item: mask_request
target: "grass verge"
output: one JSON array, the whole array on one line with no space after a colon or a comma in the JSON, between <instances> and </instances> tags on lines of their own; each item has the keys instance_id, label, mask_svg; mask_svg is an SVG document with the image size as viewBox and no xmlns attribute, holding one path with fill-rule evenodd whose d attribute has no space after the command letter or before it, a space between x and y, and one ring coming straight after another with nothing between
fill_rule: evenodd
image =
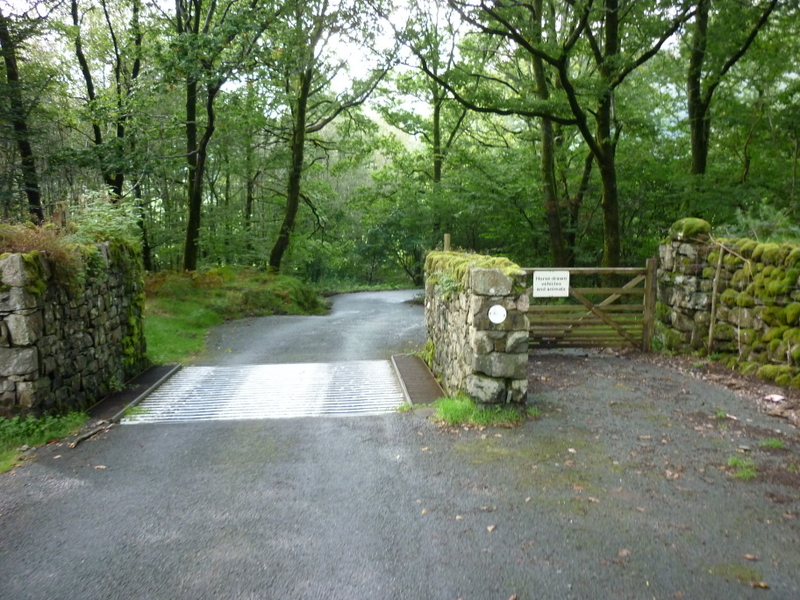
<instances>
[{"instance_id":1,"label":"grass verge","mask_svg":"<svg viewBox=\"0 0 800 600\"><path fill-rule=\"evenodd\" d=\"M6 472L19 463L19 448L26 445L31 447L45 444L53 440L62 438L77 432L84 424L88 418L86 414L81 412L73 412L59 416L29 417L23 418L18 416L13 418L0 420L0 473Z\"/></svg>"},{"instance_id":2,"label":"grass verge","mask_svg":"<svg viewBox=\"0 0 800 600\"><path fill-rule=\"evenodd\" d=\"M515 426L525 421L525 414L515 407L504 406L488 407L481 407L466 395L460 394L454 397L442 398L432 404L437 409L433 418L451 427L464 426L476 426L480 427L497 426Z\"/></svg>"},{"instance_id":3,"label":"grass verge","mask_svg":"<svg viewBox=\"0 0 800 600\"><path fill-rule=\"evenodd\" d=\"M326 313L328 306L316 292L295 278L271 274L253 269L233 269L228 266L190 273L162 272L149 276L146 283L146 311L144 324L149 358L154 364L180 362L203 350L207 329L226 320L252 316L263 316L281 314L301 315Z\"/></svg>"}]
</instances>

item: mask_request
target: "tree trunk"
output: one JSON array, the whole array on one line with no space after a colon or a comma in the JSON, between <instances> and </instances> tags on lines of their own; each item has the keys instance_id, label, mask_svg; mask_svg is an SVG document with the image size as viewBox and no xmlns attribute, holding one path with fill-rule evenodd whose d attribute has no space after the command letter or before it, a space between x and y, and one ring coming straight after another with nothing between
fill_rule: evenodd
<instances>
[{"instance_id":1,"label":"tree trunk","mask_svg":"<svg viewBox=\"0 0 800 600\"><path fill-rule=\"evenodd\" d=\"M553 124L551 119L540 117L541 143L540 167L542 179L543 202L549 234L553 265L557 267L567 267L567 257L565 249L557 192L555 166L555 152L556 148ZM547 101L550 96L543 60L538 56L533 56L532 60L538 97L543 101ZM534 0L534 8L536 21L534 25L534 43L539 44L543 43L542 28L542 0Z\"/></svg>"},{"instance_id":2,"label":"tree trunk","mask_svg":"<svg viewBox=\"0 0 800 600\"><path fill-rule=\"evenodd\" d=\"M16 46L10 35L7 18L0 12L0 46L2 50L9 90L9 99L15 139L21 160L21 168L26 196L28 201L28 210L33 223L40 224L44 219L34 153L30 142L25 109L20 88L19 75L16 57Z\"/></svg>"},{"instance_id":3,"label":"tree trunk","mask_svg":"<svg viewBox=\"0 0 800 600\"><path fill-rule=\"evenodd\" d=\"M302 74L294 114L292 135L290 144L291 160L288 179L287 192L286 212L275 243L271 251L269 259L269 271L276 273L280 272L282 259L289 245L299 206L304 160L307 106L313 74L313 68L309 67Z\"/></svg>"},{"instance_id":4,"label":"tree trunk","mask_svg":"<svg viewBox=\"0 0 800 600\"><path fill-rule=\"evenodd\" d=\"M197 92L197 81L187 83L187 150L189 165L189 173L188 202L189 206L184 253L183 269L187 271L195 271L198 265L199 251L199 241L203 196L203 184L208 145L215 130L215 121L214 102L222 83L208 84L206 92L206 123L203 135L198 143L197 138L196 110ZM190 147L195 147L193 152Z\"/></svg>"},{"instance_id":5,"label":"tree trunk","mask_svg":"<svg viewBox=\"0 0 800 600\"><path fill-rule=\"evenodd\" d=\"M615 154L617 138L619 131L616 127L614 111L614 89L609 85L600 101L595 114L596 130L596 146L599 151L596 156L601 177L603 193L602 207L603 211L604 238L603 267L619 267L621 259L621 244L619 206ZM600 65L600 71L604 82L610 84L611 78L610 69L619 52L619 13L618 0L606 0L605 5L606 12L605 27L605 59Z\"/></svg>"},{"instance_id":6,"label":"tree trunk","mask_svg":"<svg viewBox=\"0 0 800 600\"><path fill-rule=\"evenodd\" d=\"M691 175L702 175L706 172L709 144L710 122L708 118L709 105L704 101L702 91L702 71L706 55L708 23L710 0L697 0L693 37L691 41L691 51L687 77L687 109L690 127L691 153Z\"/></svg>"},{"instance_id":7,"label":"tree trunk","mask_svg":"<svg viewBox=\"0 0 800 600\"><path fill-rule=\"evenodd\" d=\"M197 89L198 85L197 81L187 77L185 110L186 114L186 135L187 145L186 150L188 170L187 181L188 214L184 250L183 270L196 271L197 263L197 250L200 222L201 204L199 196L195 193L196 181L195 175L197 171Z\"/></svg>"},{"instance_id":8,"label":"tree trunk","mask_svg":"<svg viewBox=\"0 0 800 600\"><path fill-rule=\"evenodd\" d=\"M433 106L432 128L433 154L433 181L434 185L441 183L443 162L444 158L443 154L441 138L441 112L444 98L440 88L438 86L434 89Z\"/></svg>"}]
</instances>

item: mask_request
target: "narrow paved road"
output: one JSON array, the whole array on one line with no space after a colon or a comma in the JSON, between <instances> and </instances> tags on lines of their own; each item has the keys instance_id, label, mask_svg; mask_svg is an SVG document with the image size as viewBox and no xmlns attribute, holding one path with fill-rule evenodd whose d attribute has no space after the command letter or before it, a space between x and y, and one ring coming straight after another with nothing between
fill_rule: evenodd
<instances>
[{"instance_id":1,"label":"narrow paved road","mask_svg":"<svg viewBox=\"0 0 800 600\"><path fill-rule=\"evenodd\" d=\"M200 599L440 600L699 599L800 599L800 484L791 478L799 465L797 432L757 412L750 400L675 370L602 354L536 357L530 363L534 399L546 416L517 429L451 432L430 422L418 412L355 418L319 418L122 426L71 449L54 445L41 450L35 462L0 477L0 596L1 600ZM234 323L216 332L220 355L234 362L246 335L255 335L249 360L276 357L269 337L258 333L260 319L241 329ZM395 342L398 329L420 327L421 309L378 298L364 310L411 311L407 323L377 318L392 327L382 333L370 326L376 340ZM348 332L370 320L353 306L368 296L336 300L352 312L353 321L338 320L339 357L362 358ZM760 469L756 481L734 479L726 463L744 445ZM296 319L298 335L288 331L276 338L308 344L307 336L325 339L318 329L324 318ZM785 447L769 451L758 444L779 437ZM278 331L288 319L278 319L267 327Z\"/></svg>"},{"instance_id":2,"label":"narrow paved road","mask_svg":"<svg viewBox=\"0 0 800 600\"><path fill-rule=\"evenodd\" d=\"M331 314L317 317L283 316L244 319L229 322L215 328L208 338L207 351L192 363L198 365L224 365L353 361L358 360L389 359L393 354L407 353L421 348L425 341L425 333L422 306L408 302L423 293L420 289L382 292L366 292L334 296Z\"/></svg>"}]
</instances>

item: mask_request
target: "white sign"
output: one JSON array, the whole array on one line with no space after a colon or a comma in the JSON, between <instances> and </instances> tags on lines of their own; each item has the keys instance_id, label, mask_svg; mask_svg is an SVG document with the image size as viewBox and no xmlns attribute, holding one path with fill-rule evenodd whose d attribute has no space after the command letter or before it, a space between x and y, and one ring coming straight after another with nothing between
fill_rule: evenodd
<instances>
[{"instance_id":1,"label":"white sign","mask_svg":"<svg viewBox=\"0 0 800 600\"><path fill-rule=\"evenodd\" d=\"M494 305L489 308L488 315L489 320L494 324L500 324L504 322L507 316L507 312L505 308L501 305Z\"/></svg>"},{"instance_id":2,"label":"white sign","mask_svg":"<svg viewBox=\"0 0 800 600\"><path fill-rule=\"evenodd\" d=\"M570 275L569 270L538 270L533 272L533 298L560 297L569 297Z\"/></svg>"}]
</instances>

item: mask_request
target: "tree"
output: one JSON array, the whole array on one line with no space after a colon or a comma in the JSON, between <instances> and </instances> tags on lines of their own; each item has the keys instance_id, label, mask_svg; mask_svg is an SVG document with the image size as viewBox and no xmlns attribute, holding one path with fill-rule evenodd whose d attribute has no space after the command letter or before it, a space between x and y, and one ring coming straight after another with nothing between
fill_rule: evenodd
<instances>
[{"instance_id":1,"label":"tree","mask_svg":"<svg viewBox=\"0 0 800 600\"><path fill-rule=\"evenodd\" d=\"M746 53L761 30L765 28L772 13L779 4L779 0L771 0L735 3L706 0L695 0L695 14L688 40L690 53L687 71L687 106L691 144L691 174L696 175L706 174L711 128L711 118L710 109L715 91L728 73Z\"/></svg>"},{"instance_id":2,"label":"tree","mask_svg":"<svg viewBox=\"0 0 800 600\"><path fill-rule=\"evenodd\" d=\"M2 52L5 68L10 119L13 125L14 137L20 157L23 185L28 202L28 210L33 223L40 224L44 219L39 182L36 166L36 158L32 147L28 125L27 112L22 92L22 85L17 60L17 50L21 42L20 38L14 36L9 26L13 21L0 11L0 48Z\"/></svg>"},{"instance_id":3,"label":"tree","mask_svg":"<svg viewBox=\"0 0 800 600\"><path fill-rule=\"evenodd\" d=\"M424 56L420 56L424 69L454 93L461 102L475 111L548 119L555 123L576 126L596 162L603 186L604 267L619 266L621 253L620 215L615 153L622 127L615 108L615 91L631 73L651 59L682 25L691 13L689 3L656 2L655 6L641 7L637 2L622 0L588 1L568 4L563 15L550 3L547 11L558 39L542 40L539 34L544 7L533 1L500 0L491 4L466 0L448 0L481 36L508 45L512 51L540 60L552 70L553 78L559 83L551 91L558 94L558 98L544 99L524 81L515 81L491 74L463 71L454 78L437 77L430 69ZM499 85L506 95L487 102L478 96L472 98L458 89L460 81L481 78Z\"/></svg>"},{"instance_id":4,"label":"tree","mask_svg":"<svg viewBox=\"0 0 800 600\"><path fill-rule=\"evenodd\" d=\"M286 140L289 156L286 190L286 207L276 240L270 253L268 267L272 272L279 272L294 229L302 195L302 185L308 136L320 132L340 115L361 105L369 96L388 71L388 64L375 68L365 80L352 80L347 90L337 94L331 91L332 80L344 71L347 61L340 58L334 61L329 46L347 33L353 42L360 34L367 40L373 35L372 23L365 21L364 5L360 1L333 6L326 0L301 0L294 3L286 13L286 46L275 53L274 69L280 75L286 109L285 118L272 130L273 134Z\"/></svg>"},{"instance_id":5,"label":"tree","mask_svg":"<svg viewBox=\"0 0 800 600\"><path fill-rule=\"evenodd\" d=\"M209 145L216 128L215 101L223 85L252 59L259 45L259 40L280 11L257 0L232 0L219 4L214 0L176 0L172 23L175 35L169 59L177 76L183 73L185 92L185 138L186 142L188 215L185 234L183 269L191 271L198 269L199 241L205 171ZM204 110L205 123L200 124L198 109Z\"/></svg>"}]
</instances>

